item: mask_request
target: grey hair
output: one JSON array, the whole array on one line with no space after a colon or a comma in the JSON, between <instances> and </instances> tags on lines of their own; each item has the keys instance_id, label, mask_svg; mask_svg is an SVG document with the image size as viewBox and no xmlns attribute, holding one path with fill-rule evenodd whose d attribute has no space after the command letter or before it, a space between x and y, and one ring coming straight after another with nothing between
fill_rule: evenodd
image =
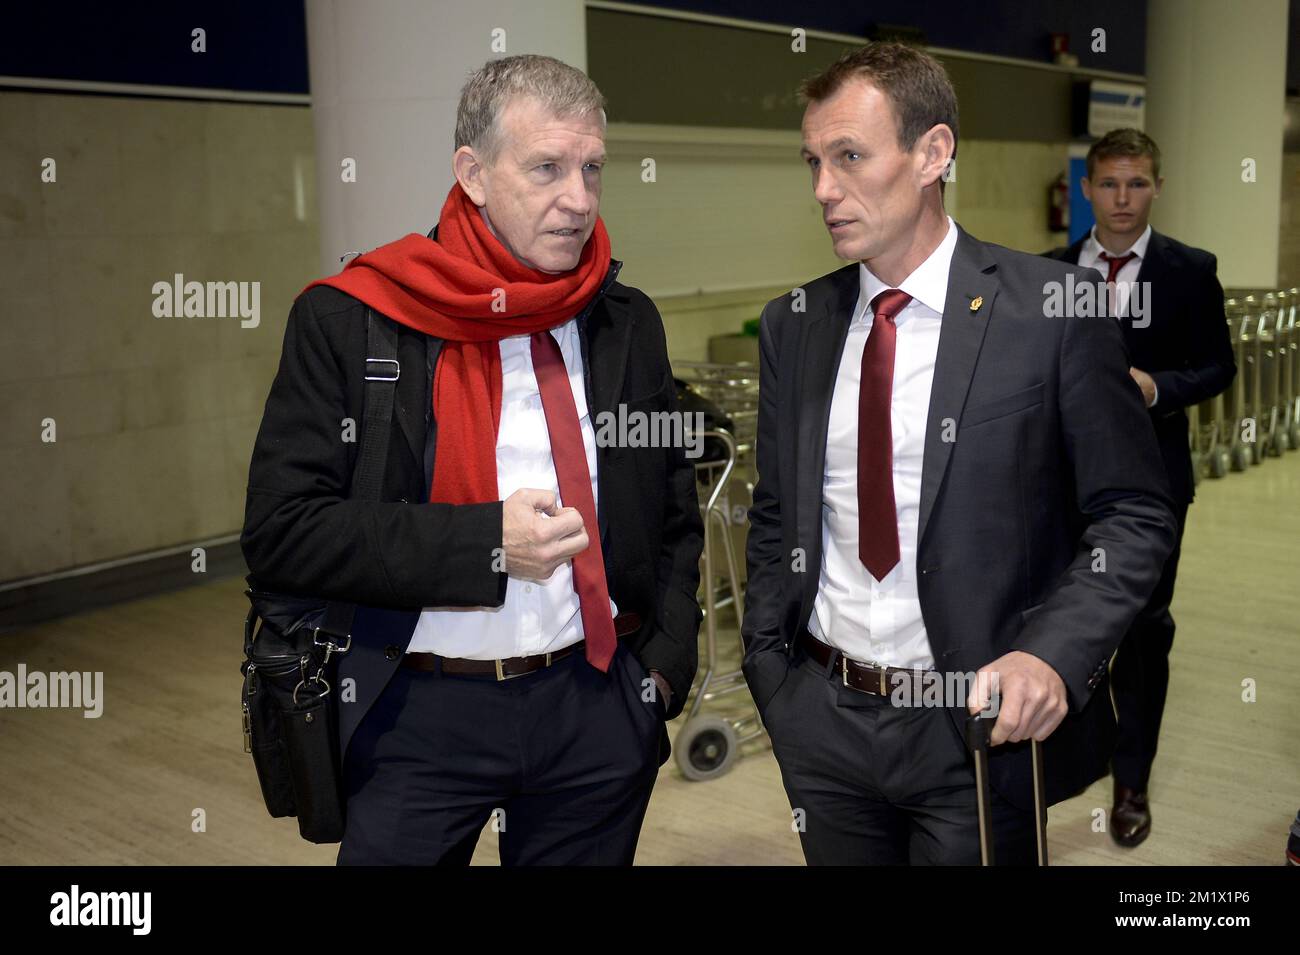
<instances>
[{"instance_id":1,"label":"grey hair","mask_svg":"<svg viewBox=\"0 0 1300 955\"><path fill-rule=\"evenodd\" d=\"M462 90L457 113L454 148L469 146L491 163L500 151L499 117L511 99L518 96L534 96L556 116L566 117L595 111L599 113L601 128L605 128L604 98L592 80L581 71L552 57L530 54L523 54L490 61L470 75Z\"/></svg>"}]
</instances>

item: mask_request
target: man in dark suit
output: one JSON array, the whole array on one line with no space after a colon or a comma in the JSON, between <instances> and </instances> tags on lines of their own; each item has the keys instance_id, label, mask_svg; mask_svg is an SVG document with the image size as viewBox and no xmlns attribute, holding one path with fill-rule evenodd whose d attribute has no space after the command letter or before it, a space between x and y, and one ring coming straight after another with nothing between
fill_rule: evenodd
<instances>
[{"instance_id":1,"label":"man in dark suit","mask_svg":"<svg viewBox=\"0 0 1300 955\"><path fill-rule=\"evenodd\" d=\"M956 97L940 64L904 44L878 43L850 53L804 85L803 150L836 254L854 262L766 304L760 323L761 383L755 493L748 544L749 585L744 620L745 674L769 733L810 864L976 863L979 855L974 772L962 739L966 719L999 691L989 763L996 860L1017 863L1034 859L1030 739L1043 740L1047 802L1059 801L1104 774L1115 725L1105 681L1109 658L1157 580L1174 538L1174 518L1152 435L1114 321L1056 312L1057 291L1083 271L978 241L943 212L942 183L958 143Z\"/></svg>"},{"instance_id":2,"label":"man in dark suit","mask_svg":"<svg viewBox=\"0 0 1300 955\"><path fill-rule=\"evenodd\" d=\"M1231 384L1236 368L1214 256L1154 231L1149 224L1150 211L1163 183L1157 144L1137 129L1113 129L1089 148L1083 189L1097 219L1093 230L1072 245L1047 253L1052 258L1094 269L1114 286L1114 306L1131 361L1130 373L1140 387L1157 437L1161 461L1173 495L1178 528L1176 542L1156 588L1118 648L1111 670L1118 720L1118 739L1113 762L1114 787L1110 831L1117 844L1134 847L1149 835L1151 818L1147 792L1168 686L1168 657L1176 628L1170 610L1187 510L1195 494L1186 408L1221 393Z\"/></svg>"},{"instance_id":3,"label":"man in dark suit","mask_svg":"<svg viewBox=\"0 0 1300 955\"><path fill-rule=\"evenodd\" d=\"M665 720L680 713L694 676L700 610L696 598L702 537L694 474L684 443L647 442L602 426L608 420L677 412L661 317L644 293L620 284L598 207L605 121L601 94L583 73L548 57L522 56L492 61L469 78L459 105L453 186L432 236L410 235L357 258L340 275L313 284L295 301L250 468L243 550L258 589L359 603L350 648L338 662L342 695L339 736L348 800L339 863L468 863L482 827L494 816L504 864L630 864L658 768L669 758ZM357 446L341 437L348 421L363 421L367 306L397 325L399 376L381 500L347 499Z\"/></svg>"}]
</instances>

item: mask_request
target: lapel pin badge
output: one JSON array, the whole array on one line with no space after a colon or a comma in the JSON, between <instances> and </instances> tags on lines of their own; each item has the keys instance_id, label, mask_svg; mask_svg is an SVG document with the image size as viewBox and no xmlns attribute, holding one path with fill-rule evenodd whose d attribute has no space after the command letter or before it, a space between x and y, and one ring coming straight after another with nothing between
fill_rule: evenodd
<instances>
[{"instance_id":1,"label":"lapel pin badge","mask_svg":"<svg viewBox=\"0 0 1300 955\"><path fill-rule=\"evenodd\" d=\"M978 311L982 305L983 301L982 296L976 296L970 303L969 310L973 313Z\"/></svg>"}]
</instances>

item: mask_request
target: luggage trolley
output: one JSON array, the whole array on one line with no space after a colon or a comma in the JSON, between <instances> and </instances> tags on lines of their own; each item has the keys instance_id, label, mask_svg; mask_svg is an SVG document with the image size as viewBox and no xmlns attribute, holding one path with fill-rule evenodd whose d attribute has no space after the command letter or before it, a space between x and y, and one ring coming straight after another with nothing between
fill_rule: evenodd
<instances>
[{"instance_id":1,"label":"luggage trolley","mask_svg":"<svg viewBox=\"0 0 1300 955\"><path fill-rule=\"evenodd\" d=\"M1231 468L1231 445L1233 425L1229 418L1231 401L1230 388L1228 394L1222 393L1189 408L1189 426L1194 478L1198 481L1204 471L1214 478L1223 478ZM1225 309L1230 338L1235 341L1234 315L1238 312L1239 306L1235 297L1225 300Z\"/></svg>"},{"instance_id":2,"label":"luggage trolley","mask_svg":"<svg viewBox=\"0 0 1300 955\"><path fill-rule=\"evenodd\" d=\"M743 614L743 591L735 540L736 527L743 527L754 485L753 460L758 408L758 369L755 365L696 362L674 363L674 373L699 395L715 404L731 419L734 434L723 430L706 431L703 438L720 443L726 455L709 455L695 465L704 527L702 575L705 648L701 672L687 706L687 718L677 735L674 748L677 763L686 779L697 781L712 779L726 773L740 756L742 745L764 735L753 703L726 714L704 712L705 706L733 693L749 691L741 669L724 671L718 636L720 611L733 610L738 634Z\"/></svg>"},{"instance_id":3,"label":"luggage trolley","mask_svg":"<svg viewBox=\"0 0 1300 955\"><path fill-rule=\"evenodd\" d=\"M1226 308L1237 371L1227 398L1228 406L1225 421L1230 429L1228 440L1231 470L1240 472L1248 470L1253 461L1253 448L1242 439L1247 420L1253 416L1251 397L1253 391L1248 371L1254 365L1252 351L1255 345L1251 321L1256 310L1254 296L1246 296L1244 300L1229 300L1231 307Z\"/></svg>"},{"instance_id":4,"label":"luggage trolley","mask_svg":"<svg viewBox=\"0 0 1300 955\"><path fill-rule=\"evenodd\" d=\"M1256 295L1250 294L1243 298L1244 315L1239 340L1242 350L1239 371L1243 376L1245 393L1243 423L1252 422L1253 442L1243 442L1249 465L1260 465L1264 460L1268 434L1269 417L1265 404L1266 395L1264 386L1265 362L1265 339L1266 310Z\"/></svg>"},{"instance_id":5,"label":"luggage trolley","mask_svg":"<svg viewBox=\"0 0 1300 955\"><path fill-rule=\"evenodd\" d=\"M1259 443L1261 456L1280 457L1289 446L1289 436L1281 427L1281 355L1279 346L1282 333L1281 324L1282 320L1277 297L1272 291L1264 295L1258 326L1259 348L1259 383L1260 391L1259 418L1263 436Z\"/></svg>"},{"instance_id":6,"label":"luggage trolley","mask_svg":"<svg viewBox=\"0 0 1300 955\"><path fill-rule=\"evenodd\" d=\"M1230 453L1225 438L1224 397L1220 394L1192 406L1189 410L1189 435L1194 479L1197 484L1206 473L1213 478L1222 478L1229 472L1231 465Z\"/></svg>"},{"instance_id":7,"label":"luggage trolley","mask_svg":"<svg viewBox=\"0 0 1300 955\"><path fill-rule=\"evenodd\" d=\"M1188 408L1188 435L1194 482L1198 485L1207 471L1214 478L1222 477L1228 469L1225 449L1221 455L1218 445L1218 434L1221 420L1215 417L1214 399L1208 399Z\"/></svg>"},{"instance_id":8,"label":"luggage trolley","mask_svg":"<svg viewBox=\"0 0 1300 955\"><path fill-rule=\"evenodd\" d=\"M1300 449L1300 342L1298 338L1300 334L1300 289L1294 288L1277 292L1279 314L1277 347L1280 367L1280 412L1279 429L1286 437L1285 447L1290 450Z\"/></svg>"}]
</instances>

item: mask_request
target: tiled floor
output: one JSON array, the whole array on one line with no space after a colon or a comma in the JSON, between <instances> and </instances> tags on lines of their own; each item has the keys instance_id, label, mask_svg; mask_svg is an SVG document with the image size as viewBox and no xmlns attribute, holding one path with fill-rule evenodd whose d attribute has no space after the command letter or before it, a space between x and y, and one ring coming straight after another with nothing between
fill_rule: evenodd
<instances>
[{"instance_id":1,"label":"tiled floor","mask_svg":"<svg viewBox=\"0 0 1300 955\"><path fill-rule=\"evenodd\" d=\"M338 847L303 843L292 820L267 817L248 756L242 753L238 703L242 581L231 580L92 612L0 638L0 670L102 670L106 686L103 717L85 720L77 710L0 708L0 864L333 863ZM1300 452L1244 473L1202 484L1189 518L1175 607L1179 628L1172 657L1172 685L1151 792L1154 822L1151 838L1136 850L1120 850L1095 824L1109 805L1109 780L1050 811L1050 840L1054 865L1281 864L1287 832L1300 798ZM639 864L799 864L803 861L776 763L760 741L727 775L706 783L687 782L671 762L662 769L641 837ZM474 855L476 863L496 862L494 839L488 830ZM1254 702L1242 700L1246 680L1254 689ZM734 629L722 642L736 650ZM744 710L741 693L728 701Z\"/></svg>"}]
</instances>

